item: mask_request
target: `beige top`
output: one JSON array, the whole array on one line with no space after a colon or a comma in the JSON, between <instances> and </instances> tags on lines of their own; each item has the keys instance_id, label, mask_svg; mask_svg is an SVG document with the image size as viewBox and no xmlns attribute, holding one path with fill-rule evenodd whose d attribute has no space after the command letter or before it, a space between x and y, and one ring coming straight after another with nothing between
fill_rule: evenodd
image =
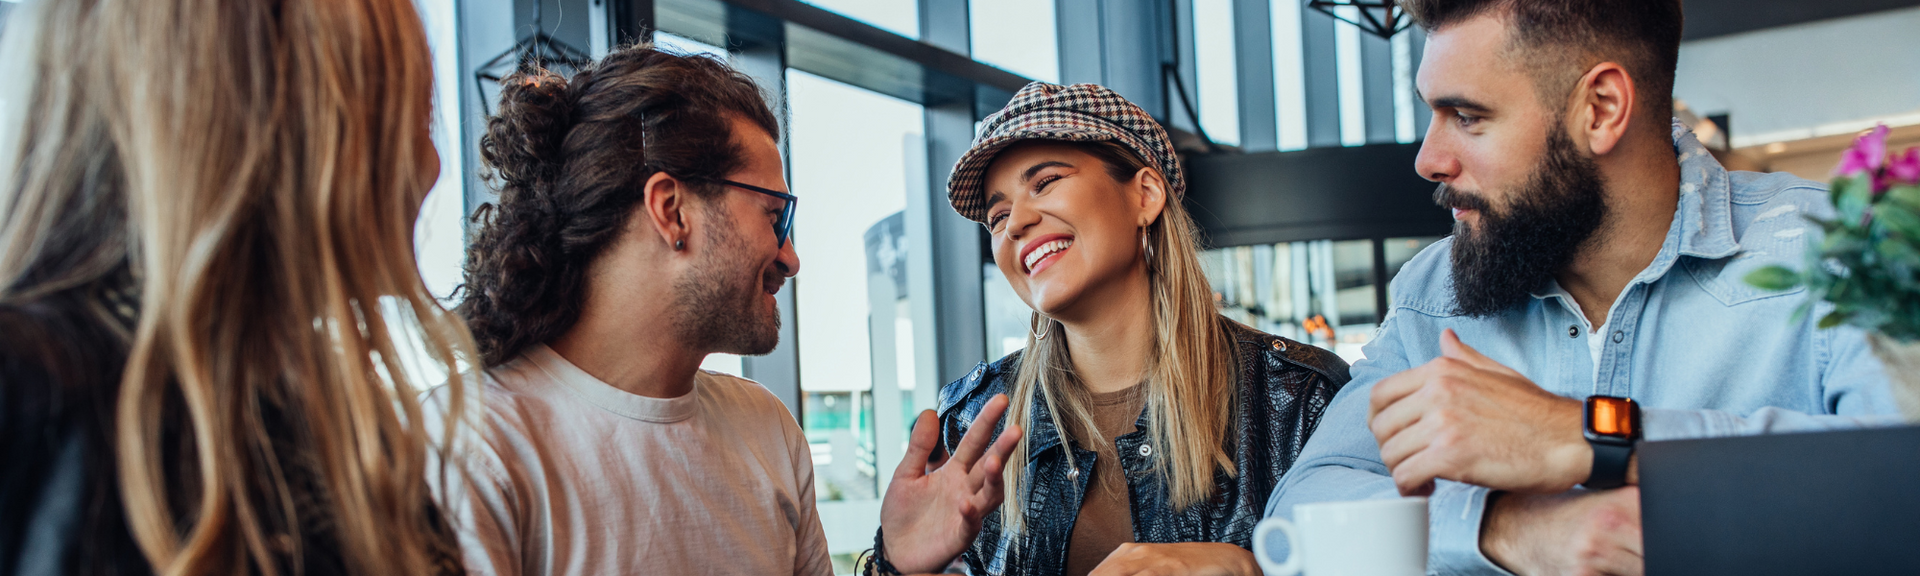
<instances>
[{"instance_id":1,"label":"beige top","mask_svg":"<svg viewBox=\"0 0 1920 576\"><path fill-rule=\"evenodd\" d=\"M1123 390L1092 395L1090 408L1101 443L1086 442L1083 438L1077 442L1083 448L1099 452L1080 511L1070 535L1064 574L1068 576L1083 576L1089 573L1121 544L1134 541L1129 490L1116 448L1116 438L1136 432L1135 425L1144 407L1146 386L1136 385Z\"/></svg>"},{"instance_id":2,"label":"beige top","mask_svg":"<svg viewBox=\"0 0 1920 576\"><path fill-rule=\"evenodd\" d=\"M543 345L475 379L484 406L466 410L474 425L462 430L451 482L429 479L456 525L468 569L479 575L737 574L826 576L833 571L816 503L810 448L796 422L774 395L752 381L716 373L698 372L692 393L676 398L651 398L628 393L596 379ZM429 430L437 435L451 395L442 386L426 394Z\"/></svg>"}]
</instances>

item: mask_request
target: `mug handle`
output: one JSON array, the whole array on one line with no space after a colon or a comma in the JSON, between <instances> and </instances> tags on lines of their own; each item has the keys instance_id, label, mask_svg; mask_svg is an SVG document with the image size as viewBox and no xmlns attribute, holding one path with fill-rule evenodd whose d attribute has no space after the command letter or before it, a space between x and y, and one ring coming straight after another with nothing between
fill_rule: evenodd
<instances>
[{"instance_id":1,"label":"mug handle","mask_svg":"<svg viewBox=\"0 0 1920 576\"><path fill-rule=\"evenodd\" d=\"M1267 576L1297 576L1302 570L1303 566L1301 544L1294 526L1291 522L1283 518L1274 517L1264 520L1257 525L1253 537L1253 548L1255 559ZM1276 529L1285 533L1289 542L1290 554L1285 564L1273 562L1265 552L1266 543L1271 532Z\"/></svg>"}]
</instances>

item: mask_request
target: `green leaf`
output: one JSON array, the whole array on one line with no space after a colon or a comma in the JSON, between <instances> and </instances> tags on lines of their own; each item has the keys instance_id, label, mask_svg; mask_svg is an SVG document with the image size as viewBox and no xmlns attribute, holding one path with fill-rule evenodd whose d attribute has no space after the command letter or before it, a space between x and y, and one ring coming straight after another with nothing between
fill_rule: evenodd
<instances>
[{"instance_id":1,"label":"green leaf","mask_svg":"<svg viewBox=\"0 0 1920 576\"><path fill-rule=\"evenodd\" d=\"M1900 206L1889 204L1882 204L1875 208L1876 221L1886 230L1899 235L1902 239L1889 239L1882 242L1909 244L1916 241L1920 241L1920 213L1904 209Z\"/></svg>"},{"instance_id":2,"label":"green leaf","mask_svg":"<svg viewBox=\"0 0 1920 576\"><path fill-rule=\"evenodd\" d=\"M1818 329L1829 329L1843 324L1847 320L1847 315L1839 311L1835 311L1824 316L1819 322L1817 326Z\"/></svg>"},{"instance_id":3,"label":"green leaf","mask_svg":"<svg viewBox=\"0 0 1920 576\"><path fill-rule=\"evenodd\" d=\"M1872 187L1871 180L1866 178L1851 178L1835 180L1835 205L1842 223L1849 226L1853 226L1860 222L1872 199Z\"/></svg>"},{"instance_id":4,"label":"green leaf","mask_svg":"<svg viewBox=\"0 0 1920 576\"><path fill-rule=\"evenodd\" d=\"M1883 204L1890 203L1899 205L1911 212L1920 212L1920 187L1903 185L1894 187L1885 194Z\"/></svg>"},{"instance_id":5,"label":"green leaf","mask_svg":"<svg viewBox=\"0 0 1920 576\"><path fill-rule=\"evenodd\" d=\"M1771 265L1753 271L1744 277L1745 282L1751 285L1765 290L1776 291L1788 290L1799 286L1803 280L1797 272L1778 265Z\"/></svg>"}]
</instances>

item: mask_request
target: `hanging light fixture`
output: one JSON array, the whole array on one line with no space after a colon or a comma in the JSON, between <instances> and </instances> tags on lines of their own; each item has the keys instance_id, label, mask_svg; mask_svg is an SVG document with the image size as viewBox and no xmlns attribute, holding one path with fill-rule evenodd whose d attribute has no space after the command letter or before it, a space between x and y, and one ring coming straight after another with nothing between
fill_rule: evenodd
<instances>
[{"instance_id":1,"label":"hanging light fixture","mask_svg":"<svg viewBox=\"0 0 1920 576\"><path fill-rule=\"evenodd\" d=\"M1386 40L1412 26L1412 20L1394 0L1308 0L1308 6L1332 17L1360 28L1365 31ZM1357 19L1342 14L1342 7L1353 8L1352 12L1359 14Z\"/></svg>"},{"instance_id":2,"label":"hanging light fixture","mask_svg":"<svg viewBox=\"0 0 1920 576\"><path fill-rule=\"evenodd\" d=\"M543 26L541 15L541 6L544 2L535 0L533 17L534 33L516 42L514 46L479 66L474 72L483 114L491 114L488 108L499 91L499 84L502 79L514 73L543 68L569 78L575 73L591 64L591 58L587 53L565 43L547 33ZM488 93L491 86L493 94Z\"/></svg>"}]
</instances>

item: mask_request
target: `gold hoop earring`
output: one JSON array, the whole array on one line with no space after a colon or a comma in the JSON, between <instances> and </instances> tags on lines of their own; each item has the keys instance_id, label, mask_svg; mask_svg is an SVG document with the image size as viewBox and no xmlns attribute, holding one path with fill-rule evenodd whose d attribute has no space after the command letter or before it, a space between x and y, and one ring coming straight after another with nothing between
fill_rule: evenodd
<instances>
[{"instance_id":1,"label":"gold hoop earring","mask_svg":"<svg viewBox=\"0 0 1920 576\"><path fill-rule=\"evenodd\" d=\"M1035 313L1030 322L1030 329L1033 333L1036 340L1046 340L1052 324L1052 320L1045 318L1042 314Z\"/></svg>"},{"instance_id":2,"label":"gold hoop earring","mask_svg":"<svg viewBox=\"0 0 1920 576\"><path fill-rule=\"evenodd\" d=\"M1146 266L1151 271L1153 264L1154 254L1149 242L1147 227L1141 226L1141 236L1140 234L1142 250L1144 254Z\"/></svg>"}]
</instances>

